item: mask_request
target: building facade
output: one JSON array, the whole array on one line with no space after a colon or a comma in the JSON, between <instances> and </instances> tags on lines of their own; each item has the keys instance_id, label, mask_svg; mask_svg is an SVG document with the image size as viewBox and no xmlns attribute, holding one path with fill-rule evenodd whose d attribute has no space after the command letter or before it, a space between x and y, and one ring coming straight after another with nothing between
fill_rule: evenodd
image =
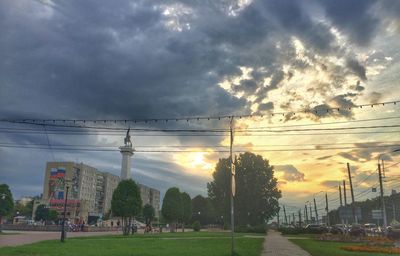
<instances>
[{"instance_id":1,"label":"building facade","mask_svg":"<svg viewBox=\"0 0 400 256\"><path fill-rule=\"evenodd\" d=\"M66 188L68 183L67 217L70 219L75 219L75 222L87 221L90 216L97 217L101 217L111 209L111 205L112 193L117 186L120 180L118 176L108 173L99 171L95 168L82 163L66 162L48 162L46 166L42 202L59 212L61 216L63 209L60 205L63 205L66 194Z\"/></svg>"},{"instance_id":2,"label":"building facade","mask_svg":"<svg viewBox=\"0 0 400 256\"><path fill-rule=\"evenodd\" d=\"M143 206L147 204L151 205L154 209L155 211L155 215L158 219L159 215L160 209L160 191L153 188L151 188L142 184L138 184L140 189L142 202Z\"/></svg>"},{"instance_id":3,"label":"building facade","mask_svg":"<svg viewBox=\"0 0 400 256\"><path fill-rule=\"evenodd\" d=\"M82 163L66 162L48 162L46 166L42 200L35 200L33 212L35 212L38 205L43 204L59 213L59 218L62 218L67 186L68 185L67 211L66 216L69 220L78 223L87 222L92 218L96 219L105 215L111 208L111 202L113 193L121 179L119 176L109 173L100 171L95 168ZM143 205L148 204L152 205L155 210L156 216L159 216L160 206L160 191L138 183L141 194Z\"/></svg>"}]
</instances>

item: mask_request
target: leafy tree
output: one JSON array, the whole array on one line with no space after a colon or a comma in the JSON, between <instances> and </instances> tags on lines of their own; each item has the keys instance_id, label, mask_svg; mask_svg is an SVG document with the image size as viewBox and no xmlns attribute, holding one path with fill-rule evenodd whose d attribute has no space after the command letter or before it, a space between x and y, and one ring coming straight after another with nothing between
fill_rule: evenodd
<instances>
[{"instance_id":1,"label":"leafy tree","mask_svg":"<svg viewBox=\"0 0 400 256\"><path fill-rule=\"evenodd\" d=\"M19 215L29 217L27 218L31 218L32 217L33 205L33 200L32 200L25 205L19 202L16 203L14 207L14 213L19 212Z\"/></svg>"},{"instance_id":2,"label":"leafy tree","mask_svg":"<svg viewBox=\"0 0 400 256\"><path fill-rule=\"evenodd\" d=\"M12 213L14 207L14 203L11 191L10 190L8 185L6 184L1 184L0 187L0 224L2 224L2 218Z\"/></svg>"},{"instance_id":3,"label":"leafy tree","mask_svg":"<svg viewBox=\"0 0 400 256\"><path fill-rule=\"evenodd\" d=\"M201 222L200 223L200 224L205 225L215 223L220 223L220 221L216 221L216 216L214 208L212 203L211 200L200 195L198 195L192 199L192 222L197 221Z\"/></svg>"},{"instance_id":4,"label":"leafy tree","mask_svg":"<svg viewBox=\"0 0 400 256\"><path fill-rule=\"evenodd\" d=\"M140 194L140 190L136 183L130 179L128 180L124 180L119 183L117 187L114 191L112 197L111 208L113 215L118 216L122 218L122 226L124 235L130 235L130 229L132 222L132 218L140 213L142 208L142 202Z\"/></svg>"},{"instance_id":5,"label":"leafy tree","mask_svg":"<svg viewBox=\"0 0 400 256\"><path fill-rule=\"evenodd\" d=\"M166 221L170 223L170 231L175 233L176 229L176 224L178 221L183 215L183 210L182 197L180 192L178 188L174 187L168 189L164 197L162 208L161 212Z\"/></svg>"},{"instance_id":6,"label":"leafy tree","mask_svg":"<svg viewBox=\"0 0 400 256\"><path fill-rule=\"evenodd\" d=\"M48 220L48 218L49 210L47 206L43 204L40 204L36 209L35 216L35 220L37 221L44 220Z\"/></svg>"},{"instance_id":7,"label":"leafy tree","mask_svg":"<svg viewBox=\"0 0 400 256\"><path fill-rule=\"evenodd\" d=\"M182 208L182 218L181 216L182 224L182 231L184 231L184 228L185 224L189 223L190 220L192 215L192 202L190 196L186 192L182 192L181 194Z\"/></svg>"},{"instance_id":8,"label":"leafy tree","mask_svg":"<svg viewBox=\"0 0 400 256\"><path fill-rule=\"evenodd\" d=\"M146 225L150 225L153 220L155 217L155 209L150 204L146 204L143 208L143 216L145 219Z\"/></svg>"},{"instance_id":9,"label":"leafy tree","mask_svg":"<svg viewBox=\"0 0 400 256\"><path fill-rule=\"evenodd\" d=\"M258 155L247 152L240 155L235 162L236 168L236 185L235 206L235 223L241 225L253 225L263 224L277 214L279 209L279 205L278 200L281 196L281 192L277 187L277 180L274 176L273 167L269 165L269 161ZM230 210L231 180L230 159L220 159L213 174L213 181L207 184L209 197L213 200L215 206L218 213L224 216L224 220L230 219L229 208Z\"/></svg>"},{"instance_id":10,"label":"leafy tree","mask_svg":"<svg viewBox=\"0 0 400 256\"><path fill-rule=\"evenodd\" d=\"M51 210L51 208L48 212L47 216L47 220L52 221L57 221L58 219L58 212L54 210Z\"/></svg>"}]
</instances>

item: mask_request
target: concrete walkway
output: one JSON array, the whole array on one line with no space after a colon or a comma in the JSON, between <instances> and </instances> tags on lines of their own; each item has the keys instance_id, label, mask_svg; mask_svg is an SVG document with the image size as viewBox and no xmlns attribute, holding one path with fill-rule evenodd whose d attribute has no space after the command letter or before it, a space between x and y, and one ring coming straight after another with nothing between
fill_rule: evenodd
<instances>
[{"instance_id":1,"label":"concrete walkway","mask_svg":"<svg viewBox=\"0 0 400 256\"><path fill-rule=\"evenodd\" d=\"M49 240L60 239L60 232L52 232L30 231L8 231L12 234L7 235L7 231L3 231L5 234L0 235L0 247L9 246L16 246L20 245L29 244L45 240ZM121 234L121 231L116 231L112 232L67 232L67 239L70 237L95 236L106 235Z\"/></svg>"},{"instance_id":2,"label":"concrete walkway","mask_svg":"<svg viewBox=\"0 0 400 256\"><path fill-rule=\"evenodd\" d=\"M273 230L269 230L267 235L264 241L263 248L263 250L261 256L310 256L310 254L298 246L289 241L286 237L284 237L278 232Z\"/></svg>"}]
</instances>

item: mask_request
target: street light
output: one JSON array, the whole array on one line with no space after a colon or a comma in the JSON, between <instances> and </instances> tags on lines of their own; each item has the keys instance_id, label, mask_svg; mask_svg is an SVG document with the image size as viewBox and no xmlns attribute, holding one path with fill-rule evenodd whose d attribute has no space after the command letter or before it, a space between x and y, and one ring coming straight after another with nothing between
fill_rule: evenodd
<instances>
[{"instance_id":1,"label":"street light","mask_svg":"<svg viewBox=\"0 0 400 256\"><path fill-rule=\"evenodd\" d=\"M66 237L65 231L66 233L65 229L65 225L66 213L67 202L69 187L69 183L66 179L65 184L66 182L66 193L65 197L64 206L63 218L61 230L61 237L60 241L63 242L65 242L65 235Z\"/></svg>"}]
</instances>

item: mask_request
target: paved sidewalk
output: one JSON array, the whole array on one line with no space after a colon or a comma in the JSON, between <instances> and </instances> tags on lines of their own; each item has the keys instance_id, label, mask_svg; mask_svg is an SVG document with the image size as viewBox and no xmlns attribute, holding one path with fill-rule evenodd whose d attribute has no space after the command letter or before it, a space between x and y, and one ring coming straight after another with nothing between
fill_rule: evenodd
<instances>
[{"instance_id":1,"label":"paved sidewalk","mask_svg":"<svg viewBox=\"0 0 400 256\"><path fill-rule=\"evenodd\" d=\"M8 235L6 234L0 235L0 247L9 246L16 246L20 245L29 244L45 240L49 240L60 239L60 232L53 232L31 231L10 231L9 233L15 233ZM70 237L95 236L106 235L121 234L121 231L114 231L112 232L67 232L67 240L69 236ZM7 233L5 230L4 233Z\"/></svg>"},{"instance_id":2,"label":"paved sidewalk","mask_svg":"<svg viewBox=\"0 0 400 256\"><path fill-rule=\"evenodd\" d=\"M310 254L291 242L285 237L284 237L278 232L273 230L269 230L267 235L264 241L263 248L263 250L261 256L310 256Z\"/></svg>"}]
</instances>

